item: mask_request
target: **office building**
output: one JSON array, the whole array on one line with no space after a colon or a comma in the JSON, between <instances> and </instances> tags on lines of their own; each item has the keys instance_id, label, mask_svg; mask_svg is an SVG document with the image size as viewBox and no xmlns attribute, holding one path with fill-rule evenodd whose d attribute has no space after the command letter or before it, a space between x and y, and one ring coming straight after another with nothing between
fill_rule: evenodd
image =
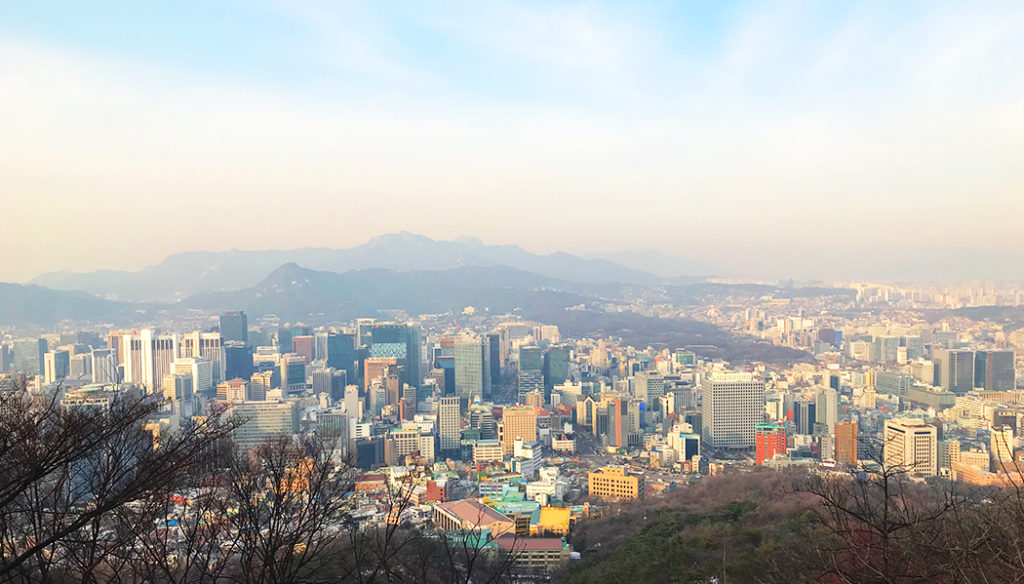
<instances>
[{"instance_id":1,"label":"office building","mask_svg":"<svg viewBox=\"0 0 1024 584\"><path fill-rule=\"evenodd\" d=\"M504 407L502 415L502 434L503 454L513 455L515 442L518 438L526 442L537 442L537 416L535 408L523 406Z\"/></svg>"},{"instance_id":2,"label":"office building","mask_svg":"<svg viewBox=\"0 0 1024 584\"><path fill-rule=\"evenodd\" d=\"M703 439L705 444L711 448L738 449L748 449L755 447L755 426L763 421L765 407L764 382L751 373L741 372L711 372L701 379Z\"/></svg>"},{"instance_id":3,"label":"office building","mask_svg":"<svg viewBox=\"0 0 1024 584\"><path fill-rule=\"evenodd\" d=\"M973 390L974 386L974 374L975 356L973 351L958 349L940 349L935 352L934 360L936 364L940 386L957 394L962 395Z\"/></svg>"},{"instance_id":4,"label":"office building","mask_svg":"<svg viewBox=\"0 0 1024 584\"><path fill-rule=\"evenodd\" d=\"M112 349L104 349L100 348L91 350L92 367L91 370L93 383L99 383L103 384L120 382L120 376L116 359L116 352Z\"/></svg>"},{"instance_id":5,"label":"office building","mask_svg":"<svg viewBox=\"0 0 1024 584\"><path fill-rule=\"evenodd\" d=\"M837 422L835 426L835 458L837 463L850 466L855 466L859 463L858 450L859 446L858 433L858 423L855 419L851 421Z\"/></svg>"},{"instance_id":6,"label":"office building","mask_svg":"<svg viewBox=\"0 0 1024 584\"><path fill-rule=\"evenodd\" d=\"M547 393L547 399L550 400L550 392L553 387L563 384L568 380L569 376L570 348L566 346L556 346L548 349L544 354L544 359L543 370L545 390Z\"/></svg>"},{"instance_id":7,"label":"office building","mask_svg":"<svg viewBox=\"0 0 1024 584\"><path fill-rule=\"evenodd\" d=\"M643 371L636 374L633 379L633 393L635 397L643 402L649 411L660 408L660 399L664 394L665 380L661 373L647 371Z\"/></svg>"},{"instance_id":8,"label":"office building","mask_svg":"<svg viewBox=\"0 0 1024 584\"><path fill-rule=\"evenodd\" d=\"M12 349L13 371L24 373L29 376L44 375L44 356L49 348L46 340L42 338L32 338L30 339L17 339L12 342L11 347Z\"/></svg>"},{"instance_id":9,"label":"office building","mask_svg":"<svg viewBox=\"0 0 1024 584\"><path fill-rule=\"evenodd\" d=\"M230 410L232 416L238 416L245 421L233 430L234 442L244 449L252 448L278 436L291 436L299 431L300 411L296 401L277 401L273 402L263 401L246 402L236 403Z\"/></svg>"},{"instance_id":10,"label":"office building","mask_svg":"<svg viewBox=\"0 0 1024 584\"><path fill-rule=\"evenodd\" d=\"M838 394L835 389L828 387L819 387L815 393L815 425L821 425L824 435L833 435L838 418Z\"/></svg>"},{"instance_id":11,"label":"office building","mask_svg":"<svg viewBox=\"0 0 1024 584\"><path fill-rule=\"evenodd\" d=\"M244 311L229 311L221 314L219 323L220 335L223 342L239 342L243 344L248 344L248 332L247 317Z\"/></svg>"},{"instance_id":12,"label":"office building","mask_svg":"<svg viewBox=\"0 0 1024 584\"><path fill-rule=\"evenodd\" d=\"M543 356L540 347L529 345L531 346L520 346L518 352L519 354L517 366L518 378L518 393L520 398L525 394L532 391L544 391L543 370Z\"/></svg>"},{"instance_id":13,"label":"office building","mask_svg":"<svg viewBox=\"0 0 1024 584\"><path fill-rule=\"evenodd\" d=\"M281 388L287 392L296 393L305 391L306 387L306 377L307 373L305 356L292 353L281 356L280 369Z\"/></svg>"},{"instance_id":14,"label":"office building","mask_svg":"<svg viewBox=\"0 0 1024 584\"><path fill-rule=\"evenodd\" d=\"M212 392L215 386L213 379L213 365L208 361L201 358L190 357L177 359L173 362L171 373L190 375L192 382L192 391L195 393L205 393Z\"/></svg>"},{"instance_id":15,"label":"office building","mask_svg":"<svg viewBox=\"0 0 1024 584\"><path fill-rule=\"evenodd\" d=\"M974 374L975 378L974 387L992 391L1007 391L1016 389L1015 369L1014 365L1015 353L1009 350L980 350L975 352Z\"/></svg>"},{"instance_id":16,"label":"office building","mask_svg":"<svg viewBox=\"0 0 1024 584\"><path fill-rule=\"evenodd\" d=\"M639 477L628 475L623 467L605 467L588 473L588 488L590 496L609 499L638 499L640 492Z\"/></svg>"},{"instance_id":17,"label":"office building","mask_svg":"<svg viewBox=\"0 0 1024 584\"><path fill-rule=\"evenodd\" d=\"M1014 459L1014 435L1013 428L1007 424L1000 426L994 426L990 428L990 451L991 466L990 470L993 472L1016 472L1017 470L1013 463Z\"/></svg>"},{"instance_id":18,"label":"office building","mask_svg":"<svg viewBox=\"0 0 1024 584\"><path fill-rule=\"evenodd\" d=\"M484 336L488 353L487 359L489 364L491 387L496 388L501 385L502 363L500 348L500 334L496 333L490 333Z\"/></svg>"},{"instance_id":19,"label":"office building","mask_svg":"<svg viewBox=\"0 0 1024 584\"><path fill-rule=\"evenodd\" d=\"M762 465L766 460L770 460L777 454L787 454L787 437L785 424L782 422L772 422L770 423L760 423L755 425L755 464Z\"/></svg>"},{"instance_id":20,"label":"office building","mask_svg":"<svg viewBox=\"0 0 1024 584\"><path fill-rule=\"evenodd\" d=\"M421 372L422 349L419 329L409 325L400 323L377 323L372 326L371 333L370 358L391 358L396 359L398 364L404 368L405 374L405 382L415 387L419 387L423 380Z\"/></svg>"},{"instance_id":21,"label":"office building","mask_svg":"<svg viewBox=\"0 0 1024 584\"><path fill-rule=\"evenodd\" d=\"M229 341L224 344L223 350L225 365L225 369L224 374L226 379L249 379L254 371L253 356L253 352L252 347L244 343L236 341Z\"/></svg>"},{"instance_id":22,"label":"office building","mask_svg":"<svg viewBox=\"0 0 1024 584\"><path fill-rule=\"evenodd\" d=\"M311 364L314 359L314 337L311 335L301 335L292 337L292 347L291 352L298 355L302 356L306 365Z\"/></svg>"},{"instance_id":23,"label":"office building","mask_svg":"<svg viewBox=\"0 0 1024 584\"><path fill-rule=\"evenodd\" d=\"M151 329L144 329L135 334L125 334L121 337L122 343L122 352L124 356L124 382L142 385L151 393L161 390L163 376L172 371L172 366L177 353L177 336L172 334L157 334Z\"/></svg>"},{"instance_id":24,"label":"office building","mask_svg":"<svg viewBox=\"0 0 1024 584\"><path fill-rule=\"evenodd\" d=\"M342 370L346 372L346 377L350 383L358 383L358 370L357 365L356 340L355 335L342 332L333 332L328 334L327 341L327 365L337 370Z\"/></svg>"},{"instance_id":25,"label":"office building","mask_svg":"<svg viewBox=\"0 0 1024 584\"><path fill-rule=\"evenodd\" d=\"M462 333L455 339L453 348L454 364L454 376L455 392L461 398L471 402L475 397L487 398L490 393L490 378L489 353L482 339L477 335L470 333Z\"/></svg>"},{"instance_id":26,"label":"office building","mask_svg":"<svg viewBox=\"0 0 1024 584\"><path fill-rule=\"evenodd\" d=\"M70 369L70 353L66 350L55 350L44 354L44 383L49 384L64 380L69 375Z\"/></svg>"},{"instance_id":27,"label":"office building","mask_svg":"<svg viewBox=\"0 0 1024 584\"><path fill-rule=\"evenodd\" d=\"M202 358L211 364L212 377L214 385L225 380L226 370L225 356L220 333L206 333L197 331L183 335L179 340L178 349L178 356L186 358Z\"/></svg>"},{"instance_id":28,"label":"office building","mask_svg":"<svg viewBox=\"0 0 1024 584\"><path fill-rule=\"evenodd\" d=\"M460 410L460 398L456 397L441 397L439 401L438 410L438 426L439 446L441 451L447 453L453 452L458 450L460 446L461 431L460 424L461 417Z\"/></svg>"},{"instance_id":29,"label":"office building","mask_svg":"<svg viewBox=\"0 0 1024 584\"><path fill-rule=\"evenodd\" d=\"M918 419L909 419L900 418L885 420L884 433L883 460L886 466L893 468L901 468L912 474L929 476L937 474L938 459L937 452L937 428Z\"/></svg>"}]
</instances>

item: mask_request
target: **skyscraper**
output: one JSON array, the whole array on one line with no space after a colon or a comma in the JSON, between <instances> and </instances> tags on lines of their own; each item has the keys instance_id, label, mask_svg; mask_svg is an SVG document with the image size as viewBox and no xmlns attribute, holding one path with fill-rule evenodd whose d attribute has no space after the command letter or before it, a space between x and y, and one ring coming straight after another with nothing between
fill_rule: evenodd
<instances>
[{"instance_id":1,"label":"skyscraper","mask_svg":"<svg viewBox=\"0 0 1024 584\"><path fill-rule=\"evenodd\" d=\"M225 342L223 350L225 365L225 378L229 380L238 378L245 379L249 379L254 370L252 352L252 347L244 343L236 341Z\"/></svg>"},{"instance_id":2,"label":"skyscraper","mask_svg":"<svg viewBox=\"0 0 1024 584\"><path fill-rule=\"evenodd\" d=\"M544 387L543 378L543 357L540 347L529 345L531 346L520 346L518 351L519 355L518 366L518 392L520 397L531 391L543 391Z\"/></svg>"},{"instance_id":3,"label":"skyscraper","mask_svg":"<svg viewBox=\"0 0 1024 584\"><path fill-rule=\"evenodd\" d=\"M60 381L67 377L70 371L70 355L68 351L59 349L44 354L44 383L52 383Z\"/></svg>"},{"instance_id":4,"label":"skyscraper","mask_svg":"<svg viewBox=\"0 0 1024 584\"><path fill-rule=\"evenodd\" d=\"M502 418L503 429L502 442L503 454L512 455L514 451L514 446L516 439L521 439L525 442L535 442L537 438L537 416L535 407L523 406L504 407Z\"/></svg>"},{"instance_id":5,"label":"skyscraper","mask_svg":"<svg viewBox=\"0 0 1024 584\"><path fill-rule=\"evenodd\" d=\"M226 376L226 363L221 334L216 332L204 332L197 331L183 335L179 340L178 357L192 357L205 359L211 364L213 375L213 384L215 385L225 380Z\"/></svg>"},{"instance_id":6,"label":"skyscraper","mask_svg":"<svg viewBox=\"0 0 1024 584\"><path fill-rule=\"evenodd\" d=\"M488 333L485 337L487 343L488 353L488 359L490 367L490 379L492 388L497 388L501 383L501 369L500 334L496 333Z\"/></svg>"},{"instance_id":7,"label":"skyscraper","mask_svg":"<svg viewBox=\"0 0 1024 584\"><path fill-rule=\"evenodd\" d=\"M633 390L634 396L644 402L648 409L655 409L660 406L659 401L664 394L665 379L660 373L649 371L643 371L636 374L633 379Z\"/></svg>"},{"instance_id":8,"label":"skyscraper","mask_svg":"<svg viewBox=\"0 0 1024 584\"><path fill-rule=\"evenodd\" d=\"M439 402L438 409L438 433L441 451L448 453L456 451L460 448L460 399L457 397L442 397Z\"/></svg>"},{"instance_id":9,"label":"skyscraper","mask_svg":"<svg viewBox=\"0 0 1024 584\"><path fill-rule=\"evenodd\" d=\"M569 376L569 369L570 351L569 347L563 346L556 346L548 349L544 354L543 373L546 398L550 398L550 392L553 387L565 383Z\"/></svg>"},{"instance_id":10,"label":"skyscraper","mask_svg":"<svg viewBox=\"0 0 1024 584\"><path fill-rule=\"evenodd\" d=\"M763 421L765 403L764 382L751 373L739 372L714 372L704 376L701 381L703 438L705 444L712 448L747 449L755 447L755 426Z\"/></svg>"},{"instance_id":11,"label":"skyscraper","mask_svg":"<svg viewBox=\"0 0 1024 584\"><path fill-rule=\"evenodd\" d=\"M13 360L13 370L24 373L31 376L44 374L44 356L48 349L47 341L42 338L33 338L29 339L17 339L12 342Z\"/></svg>"},{"instance_id":12,"label":"skyscraper","mask_svg":"<svg viewBox=\"0 0 1024 584\"><path fill-rule=\"evenodd\" d=\"M1013 428L1007 424L1000 426L995 426L990 428L990 448L991 468L992 472L1016 472L1016 468L1013 464L1014 456L1014 435Z\"/></svg>"},{"instance_id":13,"label":"skyscraper","mask_svg":"<svg viewBox=\"0 0 1024 584\"><path fill-rule=\"evenodd\" d=\"M973 351L958 349L941 349L936 351L935 358L939 374L939 385L959 395L964 394L974 389L974 371L975 357Z\"/></svg>"},{"instance_id":14,"label":"skyscraper","mask_svg":"<svg viewBox=\"0 0 1024 584\"><path fill-rule=\"evenodd\" d=\"M221 314L219 326L221 338L224 342L234 341L248 344L248 334L247 317L244 311L229 311Z\"/></svg>"},{"instance_id":15,"label":"skyscraper","mask_svg":"<svg viewBox=\"0 0 1024 584\"><path fill-rule=\"evenodd\" d=\"M164 376L171 371L173 362L177 354L177 336L172 334L157 334L151 329L143 329L137 334L125 334L121 337L122 341L122 353L124 360L124 382L143 385L151 393L161 389Z\"/></svg>"},{"instance_id":16,"label":"skyscraper","mask_svg":"<svg viewBox=\"0 0 1024 584\"><path fill-rule=\"evenodd\" d=\"M116 352L112 349L100 349L93 349L91 353L92 363L92 379L93 383L115 383L120 381L120 377L116 360Z\"/></svg>"},{"instance_id":17,"label":"skyscraper","mask_svg":"<svg viewBox=\"0 0 1024 584\"><path fill-rule=\"evenodd\" d=\"M344 370L350 383L355 383L357 379L357 372L356 359L357 361L355 335L342 332L333 332L328 334L327 343L327 365L335 369Z\"/></svg>"},{"instance_id":18,"label":"skyscraper","mask_svg":"<svg viewBox=\"0 0 1024 584\"><path fill-rule=\"evenodd\" d=\"M921 420L897 418L885 421L884 433L883 460L887 466L901 468L912 474L925 475L937 475L937 428Z\"/></svg>"},{"instance_id":19,"label":"skyscraper","mask_svg":"<svg viewBox=\"0 0 1024 584\"><path fill-rule=\"evenodd\" d=\"M815 394L816 407L815 410L815 423L823 425L826 435L830 435L834 432L838 417L838 394L835 389L823 386L818 388Z\"/></svg>"},{"instance_id":20,"label":"skyscraper","mask_svg":"<svg viewBox=\"0 0 1024 584\"><path fill-rule=\"evenodd\" d=\"M420 363L421 359L421 342L419 329L402 323L377 323L372 326L371 333L370 358L395 358L405 369L405 382L415 387L419 387L422 382Z\"/></svg>"},{"instance_id":21,"label":"skyscraper","mask_svg":"<svg viewBox=\"0 0 1024 584\"><path fill-rule=\"evenodd\" d=\"M490 376L487 355L483 341L478 335L471 333L461 333L455 340L453 349L455 370L455 391L460 398L472 401L475 396L486 397L490 392Z\"/></svg>"},{"instance_id":22,"label":"skyscraper","mask_svg":"<svg viewBox=\"0 0 1024 584\"><path fill-rule=\"evenodd\" d=\"M292 337L292 352L303 357L305 364L308 365L314 360L314 337L311 335L301 335Z\"/></svg>"},{"instance_id":23,"label":"skyscraper","mask_svg":"<svg viewBox=\"0 0 1024 584\"><path fill-rule=\"evenodd\" d=\"M991 391L1008 391L1016 388L1015 370L1014 366L1015 356L1014 352L1009 350L980 350L975 353L974 378L975 376L974 387L981 388Z\"/></svg>"},{"instance_id":24,"label":"skyscraper","mask_svg":"<svg viewBox=\"0 0 1024 584\"><path fill-rule=\"evenodd\" d=\"M858 463L858 424L856 420L851 421L837 422L835 426L835 457L837 463L856 467Z\"/></svg>"}]
</instances>

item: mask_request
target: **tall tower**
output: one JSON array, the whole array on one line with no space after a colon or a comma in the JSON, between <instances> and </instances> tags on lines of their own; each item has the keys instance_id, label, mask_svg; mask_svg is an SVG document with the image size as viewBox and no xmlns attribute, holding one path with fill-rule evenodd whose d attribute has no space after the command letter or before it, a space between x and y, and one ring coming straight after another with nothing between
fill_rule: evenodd
<instances>
[{"instance_id":1,"label":"tall tower","mask_svg":"<svg viewBox=\"0 0 1024 584\"><path fill-rule=\"evenodd\" d=\"M484 397L490 395L490 380L484 344L480 336L470 333L464 333L456 337L453 347L455 371L455 391L459 397L471 401L477 396Z\"/></svg>"}]
</instances>

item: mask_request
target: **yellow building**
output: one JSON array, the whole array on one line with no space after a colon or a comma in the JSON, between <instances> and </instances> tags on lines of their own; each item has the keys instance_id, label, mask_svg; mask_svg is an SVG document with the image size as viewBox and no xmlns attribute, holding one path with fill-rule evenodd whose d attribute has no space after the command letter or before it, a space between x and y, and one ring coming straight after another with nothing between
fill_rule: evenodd
<instances>
[{"instance_id":1,"label":"yellow building","mask_svg":"<svg viewBox=\"0 0 1024 584\"><path fill-rule=\"evenodd\" d=\"M571 517L571 510L567 508L550 507L546 506L541 508L540 515L536 528L536 534L543 535L548 534L563 535L568 535L570 529Z\"/></svg>"},{"instance_id":2,"label":"yellow building","mask_svg":"<svg viewBox=\"0 0 1024 584\"><path fill-rule=\"evenodd\" d=\"M638 476L627 476L624 467L605 467L594 472L590 472L588 476L588 485L590 496L619 499L635 499L639 497L640 488Z\"/></svg>"},{"instance_id":3,"label":"yellow building","mask_svg":"<svg viewBox=\"0 0 1024 584\"><path fill-rule=\"evenodd\" d=\"M526 443L537 441L537 417L536 408L529 406L505 407L502 416L502 437L503 455L513 455L515 440L520 437Z\"/></svg>"}]
</instances>

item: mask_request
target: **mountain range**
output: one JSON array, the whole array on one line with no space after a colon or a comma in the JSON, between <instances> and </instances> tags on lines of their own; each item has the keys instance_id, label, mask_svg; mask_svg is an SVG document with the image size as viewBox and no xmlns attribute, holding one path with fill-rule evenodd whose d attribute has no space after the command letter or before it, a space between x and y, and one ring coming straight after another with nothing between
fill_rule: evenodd
<instances>
[{"instance_id":1,"label":"mountain range","mask_svg":"<svg viewBox=\"0 0 1024 584\"><path fill-rule=\"evenodd\" d=\"M534 254L514 245L486 245L475 239L444 241L406 232L379 236L362 245L344 249L308 248L281 250L208 252L204 251L178 253L170 256L158 264L136 271L103 270L85 273L63 271L42 274L29 283L54 289L84 291L105 298L128 301L173 303L195 295L244 289L258 285L267 275L284 264L293 263L309 269L340 273L359 270L380 269L402 272L426 270L440 271L469 266L503 266L570 282L585 284L625 283L637 285L653 285L665 281L664 277L602 258L584 258L566 253Z\"/></svg>"}]
</instances>

